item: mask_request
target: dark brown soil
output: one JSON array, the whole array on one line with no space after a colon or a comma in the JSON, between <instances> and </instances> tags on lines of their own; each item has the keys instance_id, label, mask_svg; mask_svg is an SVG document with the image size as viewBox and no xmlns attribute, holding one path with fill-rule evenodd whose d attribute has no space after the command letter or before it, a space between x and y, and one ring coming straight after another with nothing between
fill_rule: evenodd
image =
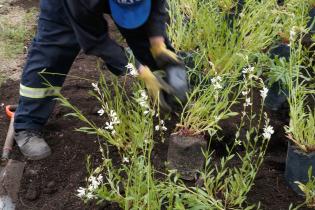
<instances>
[{"instance_id":1,"label":"dark brown soil","mask_svg":"<svg viewBox=\"0 0 315 210\"><path fill-rule=\"evenodd\" d=\"M54 153L48 159L41 161L29 161L25 160L19 152L17 147L14 148L13 158L19 160L26 161L26 169L22 181L20 193L20 201L17 208L22 210L53 209L59 210L64 209L114 209L118 207L113 204L107 204L101 207L85 204L75 196L76 191L80 186L84 186L87 173L85 168L87 155L91 155L95 164L99 163L100 159L100 155L98 151L98 143L95 137L76 132L74 129L79 128L83 124L72 118L65 118L64 115L69 111L62 107L57 106L48 124L45 129L45 136ZM271 116L271 122L276 131L270 143L269 150L263 165L259 172L253 189L249 195L249 203L256 203L260 201L263 209L287 209L291 202L295 204L301 203L304 200L293 193L287 186L284 179L284 174L286 150L286 141L283 130L283 127L288 120L285 111L274 113L269 113ZM68 77L62 93L71 100L71 102L82 110L88 117L96 122L101 123L96 113L98 107L94 99L89 96L87 91L92 89L90 82L84 80L80 80ZM80 55L77 59L72 68L70 75L79 75L84 78L97 79L99 73L96 67L96 58ZM13 104L17 103L18 97L18 82L7 81L0 89L0 103L9 104ZM167 140L164 144L158 144L154 151L153 162L158 170L163 170L167 149ZM4 107L2 107L0 114L0 138L3 142L8 126L9 122L4 113ZM227 138L231 130L233 130L233 121L229 121L228 123L223 125ZM220 146L216 145L216 149L220 151Z\"/></svg>"},{"instance_id":2,"label":"dark brown soil","mask_svg":"<svg viewBox=\"0 0 315 210\"><path fill-rule=\"evenodd\" d=\"M114 209L118 209L118 205L107 203L97 206L93 203L89 204L85 204L79 199L75 195L78 188L85 185L85 179L87 174L86 165L86 158L90 154L95 165L101 162L98 147L97 137L86 135L73 130L82 126L82 123L72 118L65 118L63 115L69 112L64 108L57 106L49 121L44 131L46 139L53 151L53 154L45 160L39 161L31 161L25 160L19 152L16 146L11 157L17 160L26 161L26 167L22 181L19 197L18 210L53 210ZM288 117L285 110L277 113L269 113L271 116L271 124L274 126L275 132L270 143L267 155L255 181L255 185L248 196L248 203L255 203L261 202L262 209L273 210L286 210L292 202L295 206L303 201L303 198L299 197L290 189L287 186L284 179L284 174L286 150L286 140L284 133L283 126L288 123ZM91 82L76 79L68 77L63 90L63 94L70 99L71 102L80 109L91 119L96 122L102 123L96 113L98 107L94 99L89 96L87 91L92 89ZM96 68L96 58L79 55L73 66L70 74L86 78L97 80L99 72ZM0 89L0 104L16 104L18 100L18 92L19 82L7 81ZM167 154L168 141L163 144L158 144L154 150L153 155L153 163L158 170L163 170ZM0 107L0 143L2 147L8 127L10 121L5 117L4 107ZM235 121L230 121L223 125L226 140L233 137L231 135ZM18 1L19 6L29 8L38 4L38 1ZM216 145L218 151L220 151L220 145Z\"/></svg>"}]
</instances>

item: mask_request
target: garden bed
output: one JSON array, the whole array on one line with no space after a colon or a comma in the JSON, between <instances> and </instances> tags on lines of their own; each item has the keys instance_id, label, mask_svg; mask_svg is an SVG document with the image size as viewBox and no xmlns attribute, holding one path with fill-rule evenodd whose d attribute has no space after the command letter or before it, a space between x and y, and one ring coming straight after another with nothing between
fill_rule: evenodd
<instances>
[{"instance_id":1,"label":"garden bed","mask_svg":"<svg viewBox=\"0 0 315 210\"><path fill-rule=\"evenodd\" d=\"M44 131L46 139L54 152L47 160L37 161L28 161L24 159L15 145L12 158L27 162L19 196L18 210L28 210L47 209L51 210L72 209L119 209L118 204L107 202L97 205L93 202L86 204L76 196L78 188L87 184L85 180L88 175L86 167L86 159L89 154L96 167L102 162L96 135L87 135L73 130L85 125L82 122L64 115L71 111L58 105L51 117ZM289 123L288 108L277 112L268 112L270 123L274 128L275 132L271 139L264 161L255 179L255 184L248 195L247 204L256 204L261 201L261 209L274 210L288 209L291 202L295 206L303 202L303 198L296 195L288 186L285 181L284 176L287 141L283 127ZM90 121L94 121L98 126L105 123L104 118L100 118L97 113L100 108L94 97L88 95L88 91L93 89L90 82L68 77L62 92L70 101L73 105L78 107ZM0 87L0 148L2 147L9 124L4 112L4 106L8 104L16 104L18 99L18 93L19 81L8 80ZM99 76L96 63L97 58L79 55L72 68L70 75L91 79L97 81ZM225 121L221 124L223 140L219 142L214 142L210 149L215 150L214 157L218 162L224 153L226 144L234 139L235 127L239 122L237 117ZM152 161L155 169L159 171L165 171L165 163L167 156L168 141L160 142L160 134L153 137L156 143L152 155ZM38 5L38 0L22 1L12 1L11 6L20 6L26 10ZM114 147L110 148L114 166L120 166L121 159ZM178 120L166 121L166 126L171 132ZM242 104L233 107L233 111L242 112ZM233 160L229 164L236 166L240 165L239 160ZM253 101L260 101L259 93L255 93ZM259 111L258 104L254 106L254 110ZM193 181L187 185L196 185ZM166 133L166 139L171 134ZM110 73L106 72L105 77Z\"/></svg>"},{"instance_id":2,"label":"garden bed","mask_svg":"<svg viewBox=\"0 0 315 210\"><path fill-rule=\"evenodd\" d=\"M74 131L74 129L82 126L82 123L74 119L63 117L70 110L57 106L45 130L45 136L54 153L48 159L41 161L27 161L26 169L22 181L22 186L20 192L20 201L17 208L22 210L51 209L117 209L118 207L114 204L107 203L97 207L93 204L85 204L75 195L78 188L85 185L85 179L87 175L86 164L86 159L87 155L91 155L95 164L100 163L100 157L98 143L96 137L87 135ZM275 131L270 143L266 158L256 178L255 185L249 195L249 203L256 203L260 201L263 209L288 209L290 203L297 204L303 202L303 198L297 196L285 183L284 176L286 149L286 139L284 134L283 127L288 121L288 117L285 110L275 113L270 112L271 123L274 127ZM72 103L80 108L89 118L98 123L102 123L97 113L98 107L96 101L89 96L87 91L92 89L91 84L85 81L74 79L69 77L64 87L63 92L65 96L69 98ZM79 75L82 77L97 79L99 73L96 69L96 59L92 57L88 57L80 55L73 66L71 71L71 75ZM18 98L18 82L8 81L0 88L0 93L1 103L8 104L13 104L17 102ZM163 143L158 143L154 150L153 163L158 170L163 170L166 159L168 142ZM0 138L3 142L9 123L5 116L3 107L0 113ZM234 128L233 119L222 125L226 140L228 140L230 131ZM213 145L216 151L217 156L219 156L224 147L224 139L222 143ZM24 160L19 152L17 147L14 147L14 159Z\"/></svg>"}]
</instances>

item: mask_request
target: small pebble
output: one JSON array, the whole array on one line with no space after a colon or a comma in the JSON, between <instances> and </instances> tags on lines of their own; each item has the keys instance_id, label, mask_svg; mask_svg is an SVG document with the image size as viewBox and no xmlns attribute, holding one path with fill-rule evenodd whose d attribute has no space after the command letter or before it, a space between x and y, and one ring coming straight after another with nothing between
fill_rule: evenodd
<instances>
[{"instance_id":1,"label":"small pebble","mask_svg":"<svg viewBox=\"0 0 315 210\"><path fill-rule=\"evenodd\" d=\"M48 188L54 188L56 185L55 181L50 181L47 185Z\"/></svg>"},{"instance_id":2,"label":"small pebble","mask_svg":"<svg viewBox=\"0 0 315 210\"><path fill-rule=\"evenodd\" d=\"M38 174L38 170L35 170L31 169L27 171L27 175L37 175Z\"/></svg>"},{"instance_id":3,"label":"small pebble","mask_svg":"<svg viewBox=\"0 0 315 210\"><path fill-rule=\"evenodd\" d=\"M30 201L32 201L36 200L39 196L39 194L37 190L33 188L29 188L26 193L25 196L26 199Z\"/></svg>"},{"instance_id":4,"label":"small pebble","mask_svg":"<svg viewBox=\"0 0 315 210\"><path fill-rule=\"evenodd\" d=\"M52 194L56 192L57 190L56 186L56 182L55 181L51 181L47 183L46 187L44 187L43 192L43 193L48 194Z\"/></svg>"},{"instance_id":5,"label":"small pebble","mask_svg":"<svg viewBox=\"0 0 315 210\"><path fill-rule=\"evenodd\" d=\"M54 188L47 188L47 187L43 189L43 193L46 194L52 194L56 192L58 190Z\"/></svg>"}]
</instances>

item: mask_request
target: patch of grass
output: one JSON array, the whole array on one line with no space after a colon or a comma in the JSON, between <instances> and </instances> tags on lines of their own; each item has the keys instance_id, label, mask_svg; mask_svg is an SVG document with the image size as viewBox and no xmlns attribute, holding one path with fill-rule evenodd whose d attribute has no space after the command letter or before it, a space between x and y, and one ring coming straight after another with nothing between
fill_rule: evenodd
<instances>
[{"instance_id":1,"label":"patch of grass","mask_svg":"<svg viewBox=\"0 0 315 210\"><path fill-rule=\"evenodd\" d=\"M35 26L36 22L37 10L36 9L32 9L23 14L19 14L22 16L17 15L13 17L9 15L5 15L0 18L0 55L5 58L13 58L15 55L23 53L23 48L24 50L25 43L31 39L35 33Z\"/></svg>"}]
</instances>

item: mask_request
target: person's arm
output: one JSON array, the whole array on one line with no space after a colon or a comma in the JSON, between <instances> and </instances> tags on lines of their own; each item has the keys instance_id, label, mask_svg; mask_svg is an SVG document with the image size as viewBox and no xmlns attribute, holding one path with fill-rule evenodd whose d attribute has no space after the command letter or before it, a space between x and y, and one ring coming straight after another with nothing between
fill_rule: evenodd
<instances>
[{"instance_id":1,"label":"person's arm","mask_svg":"<svg viewBox=\"0 0 315 210\"><path fill-rule=\"evenodd\" d=\"M117 75L124 74L128 61L127 57L123 48L110 38L108 32L108 26L106 21L104 17L104 8L106 8L107 1L103 0L64 0L64 7L77 39L83 51L87 54L98 56L102 58L105 62L107 66L113 73Z\"/></svg>"},{"instance_id":2,"label":"person's arm","mask_svg":"<svg viewBox=\"0 0 315 210\"><path fill-rule=\"evenodd\" d=\"M148 36L152 38L157 37L165 37L166 35L166 30L167 12L167 4L166 0L152 0L151 12L146 26L148 34Z\"/></svg>"}]
</instances>

